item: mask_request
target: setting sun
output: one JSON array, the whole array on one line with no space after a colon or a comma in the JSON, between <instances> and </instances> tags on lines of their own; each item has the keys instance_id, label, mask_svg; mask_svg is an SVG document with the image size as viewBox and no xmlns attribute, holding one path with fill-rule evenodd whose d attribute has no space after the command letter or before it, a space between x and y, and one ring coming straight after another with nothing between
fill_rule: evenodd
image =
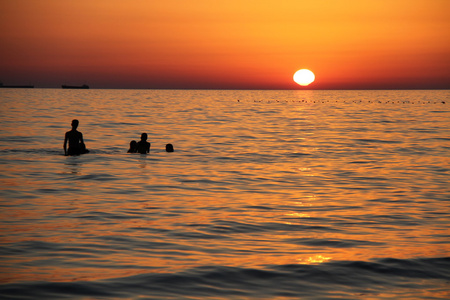
<instances>
[{"instance_id":1,"label":"setting sun","mask_svg":"<svg viewBox=\"0 0 450 300\"><path fill-rule=\"evenodd\" d=\"M303 69L299 70L294 74L293 79L296 83L302 86L306 86L310 84L315 80L315 76L313 72L307 69Z\"/></svg>"}]
</instances>

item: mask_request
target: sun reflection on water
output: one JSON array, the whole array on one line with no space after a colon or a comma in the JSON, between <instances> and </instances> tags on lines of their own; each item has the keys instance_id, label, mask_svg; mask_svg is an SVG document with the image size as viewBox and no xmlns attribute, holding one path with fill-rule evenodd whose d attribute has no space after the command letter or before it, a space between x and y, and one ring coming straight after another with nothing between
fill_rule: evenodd
<instances>
[{"instance_id":1,"label":"sun reflection on water","mask_svg":"<svg viewBox=\"0 0 450 300\"><path fill-rule=\"evenodd\" d=\"M331 260L332 259L331 257L327 257L320 255L316 255L306 258L302 258L298 259L299 264L318 264L325 263Z\"/></svg>"},{"instance_id":2,"label":"sun reflection on water","mask_svg":"<svg viewBox=\"0 0 450 300\"><path fill-rule=\"evenodd\" d=\"M310 215L303 213L291 213L287 214L284 215L288 216L291 216L301 218L310 218Z\"/></svg>"}]
</instances>

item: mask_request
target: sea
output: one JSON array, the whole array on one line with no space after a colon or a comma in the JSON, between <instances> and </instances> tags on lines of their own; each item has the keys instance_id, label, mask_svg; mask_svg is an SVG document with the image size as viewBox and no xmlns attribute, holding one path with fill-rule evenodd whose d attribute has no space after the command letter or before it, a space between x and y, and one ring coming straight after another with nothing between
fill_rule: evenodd
<instances>
[{"instance_id":1,"label":"sea","mask_svg":"<svg viewBox=\"0 0 450 300\"><path fill-rule=\"evenodd\" d=\"M0 299L450 299L450 90L238 90L0 89ZM89 153L78 156L64 156L64 137L73 119L77 119ZM151 148L149 154L127 153L131 140L139 141L141 133L147 133ZM173 144L174 152L166 152L165 145Z\"/></svg>"}]
</instances>

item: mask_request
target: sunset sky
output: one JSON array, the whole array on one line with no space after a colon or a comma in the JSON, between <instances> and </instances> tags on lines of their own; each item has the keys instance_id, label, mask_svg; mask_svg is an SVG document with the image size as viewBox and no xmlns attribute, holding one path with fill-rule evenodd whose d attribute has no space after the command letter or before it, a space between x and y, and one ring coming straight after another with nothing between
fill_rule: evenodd
<instances>
[{"instance_id":1,"label":"sunset sky","mask_svg":"<svg viewBox=\"0 0 450 300\"><path fill-rule=\"evenodd\" d=\"M296 70L306 68L315 72L316 80L306 89L450 88L450 0L232 0L222 1L198 0L0 0L0 80L5 84L33 84L37 87L59 87L63 84L87 84L94 88L130 88L305 89L291 79Z\"/></svg>"}]
</instances>

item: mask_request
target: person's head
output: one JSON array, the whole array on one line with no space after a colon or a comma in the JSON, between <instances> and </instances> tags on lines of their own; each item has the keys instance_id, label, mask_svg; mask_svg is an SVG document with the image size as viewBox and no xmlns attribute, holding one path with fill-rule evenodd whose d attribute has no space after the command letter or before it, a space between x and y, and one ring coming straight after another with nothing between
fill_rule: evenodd
<instances>
[{"instance_id":1,"label":"person's head","mask_svg":"<svg viewBox=\"0 0 450 300\"><path fill-rule=\"evenodd\" d=\"M71 125L73 129L76 129L78 127L79 123L80 122L76 119L72 120L72 121Z\"/></svg>"},{"instance_id":2,"label":"person's head","mask_svg":"<svg viewBox=\"0 0 450 300\"><path fill-rule=\"evenodd\" d=\"M142 141L146 141L148 137L147 138L147 133L142 133L141 135L141 139Z\"/></svg>"},{"instance_id":3,"label":"person's head","mask_svg":"<svg viewBox=\"0 0 450 300\"><path fill-rule=\"evenodd\" d=\"M128 151L128 153L135 153L137 150L137 142L134 140L133 139L130 143L130 147Z\"/></svg>"},{"instance_id":4,"label":"person's head","mask_svg":"<svg viewBox=\"0 0 450 300\"><path fill-rule=\"evenodd\" d=\"M172 144L167 144L166 147L166 152L174 152L174 149Z\"/></svg>"}]
</instances>

